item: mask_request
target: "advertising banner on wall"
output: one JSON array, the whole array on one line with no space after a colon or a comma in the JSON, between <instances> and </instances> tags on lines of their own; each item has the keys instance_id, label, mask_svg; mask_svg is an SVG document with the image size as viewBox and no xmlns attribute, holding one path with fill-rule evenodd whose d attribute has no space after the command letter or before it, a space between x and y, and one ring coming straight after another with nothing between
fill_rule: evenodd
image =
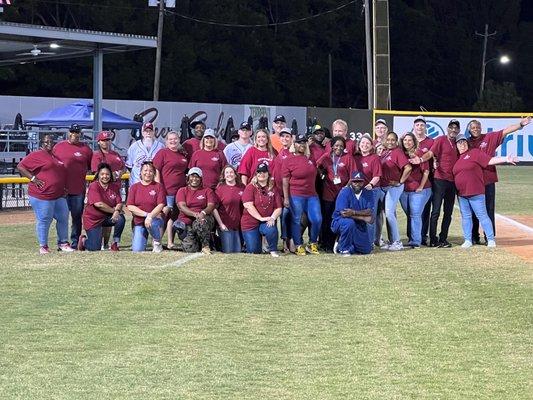
<instances>
[{"instance_id":1,"label":"advertising banner on wall","mask_svg":"<svg viewBox=\"0 0 533 400\"><path fill-rule=\"evenodd\" d=\"M517 156L520 162L533 162L533 123L520 130L508 135L501 146L496 151L496 156L505 156L510 155ZM477 117L463 117L453 118L459 120L461 127L461 132L469 137L468 126L469 122L474 118L481 122L483 133L491 132L501 130L511 125L519 123L520 117L491 118ZM433 138L446 133L447 126L452 117L431 116L427 114L426 118L428 135ZM414 116L394 116L393 123L393 128L399 135L412 130Z\"/></svg>"}]
</instances>

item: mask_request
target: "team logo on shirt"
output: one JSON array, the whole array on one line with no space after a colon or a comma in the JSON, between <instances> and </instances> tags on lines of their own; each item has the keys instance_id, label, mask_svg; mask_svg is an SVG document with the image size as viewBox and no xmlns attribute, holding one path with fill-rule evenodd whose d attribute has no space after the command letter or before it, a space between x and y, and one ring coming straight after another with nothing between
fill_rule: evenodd
<instances>
[{"instance_id":1,"label":"team logo on shirt","mask_svg":"<svg viewBox=\"0 0 533 400\"><path fill-rule=\"evenodd\" d=\"M154 190L151 190L149 193L149 195L154 196L158 193Z\"/></svg>"},{"instance_id":2,"label":"team logo on shirt","mask_svg":"<svg viewBox=\"0 0 533 400\"><path fill-rule=\"evenodd\" d=\"M219 161L219 157L212 157L211 160L215 162L218 161Z\"/></svg>"},{"instance_id":3,"label":"team logo on shirt","mask_svg":"<svg viewBox=\"0 0 533 400\"><path fill-rule=\"evenodd\" d=\"M77 150L74 154L74 156L79 157L83 156L82 155L82 153L78 152Z\"/></svg>"},{"instance_id":4,"label":"team logo on shirt","mask_svg":"<svg viewBox=\"0 0 533 400\"><path fill-rule=\"evenodd\" d=\"M363 162L362 165L364 168L368 167L368 163L367 162Z\"/></svg>"},{"instance_id":5,"label":"team logo on shirt","mask_svg":"<svg viewBox=\"0 0 533 400\"><path fill-rule=\"evenodd\" d=\"M196 197L199 201L200 200L205 199L205 196L201 194L200 195Z\"/></svg>"},{"instance_id":6,"label":"team logo on shirt","mask_svg":"<svg viewBox=\"0 0 533 400\"><path fill-rule=\"evenodd\" d=\"M274 192L270 191L269 193L268 191L268 196L271 197L275 196L274 195Z\"/></svg>"},{"instance_id":7,"label":"team logo on shirt","mask_svg":"<svg viewBox=\"0 0 533 400\"><path fill-rule=\"evenodd\" d=\"M239 191L238 194L240 196L244 195L243 194L243 191Z\"/></svg>"},{"instance_id":8,"label":"team logo on shirt","mask_svg":"<svg viewBox=\"0 0 533 400\"><path fill-rule=\"evenodd\" d=\"M481 141L480 148L484 149L482 148L484 148L488 146L488 145L484 140L482 143Z\"/></svg>"},{"instance_id":9,"label":"team logo on shirt","mask_svg":"<svg viewBox=\"0 0 533 400\"><path fill-rule=\"evenodd\" d=\"M345 165L345 163L341 162L339 162L338 166L340 167L344 167Z\"/></svg>"},{"instance_id":10,"label":"team logo on shirt","mask_svg":"<svg viewBox=\"0 0 533 400\"><path fill-rule=\"evenodd\" d=\"M113 193L112 192L109 196L109 198L114 200L117 196Z\"/></svg>"},{"instance_id":11,"label":"team logo on shirt","mask_svg":"<svg viewBox=\"0 0 533 400\"><path fill-rule=\"evenodd\" d=\"M64 165L64 162L63 162L59 160L57 160L57 163L63 165Z\"/></svg>"},{"instance_id":12,"label":"team logo on shirt","mask_svg":"<svg viewBox=\"0 0 533 400\"><path fill-rule=\"evenodd\" d=\"M424 153L428 151L429 149L426 147L425 147L421 149Z\"/></svg>"},{"instance_id":13,"label":"team logo on shirt","mask_svg":"<svg viewBox=\"0 0 533 400\"><path fill-rule=\"evenodd\" d=\"M389 156L385 159L388 161L392 161L392 157L390 156Z\"/></svg>"},{"instance_id":14,"label":"team logo on shirt","mask_svg":"<svg viewBox=\"0 0 533 400\"><path fill-rule=\"evenodd\" d=\"M182 162L187 162L187 159L183 158L182 157Z\"/></svg>"},{"instance_id":15,"label":"team logo on shirt","mask_svg":"<svg viewBox=\"0 0 533 400\"><path fill-rule=\"evenodd\" d=\"M463 159L466 160L470 158L470 155L465 155Z\"/></svg>"},{"instance_id":16,"label":"team logo on shirt","mask_svg":"<svg viewBox=\"0 0 533 400\"><path fill-rule=\"evenodd\" d=\"M310 165L314 165L313 164L311 160L308 160L308 164Z\"/></svg>"}]
</instances>

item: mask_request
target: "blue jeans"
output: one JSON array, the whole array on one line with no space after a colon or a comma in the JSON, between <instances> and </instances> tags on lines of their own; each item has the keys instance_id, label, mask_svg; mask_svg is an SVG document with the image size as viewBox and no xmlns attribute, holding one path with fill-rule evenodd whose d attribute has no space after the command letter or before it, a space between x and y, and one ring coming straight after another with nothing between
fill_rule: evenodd
<instances>
[{"instance_id":1,"label":"blue jeans","mask_svg":"<svg viewBox=\"0 0 533 400\"><path fill-rule=\"evenodd\" d=\"M219 233L221 241L222 253L241 253L241 238L239 230L230 230L224 231L220 230Z\"/></svg>"},{"instance_id":2,"label":"blue jeans","mask_svg":"<svg viewBox=\"0 0 533 400\"><path fill-rule=\"evenodd\" d=\"M166 198L166 206L170 208L172 208L174 207L176 203L175 199L175 195L167 195Z\"/></svg>"},{"instance_id":3,"label":"blue jeans","mask_svg":"<svg viewBox=\"0 0 533 400\"><path fill-rule=\"evenodd\" d=\"M367 226L369 237L372 243L377 243L379 246L379 240L381 236L381 232L383 221L383 219L379 220L378 215L378 204L380 200L383 201L384 197L384 193L379 187L372 189L373 199L373 210L372 208L373 224L367 224Z\"/></svg>"},{"instance_id":4,"label":"blue jeans","mask_svg":"<svg viewBox=\"0 0 533 400\"><path fill-rule=\"evenodd\" d=\"M54 218L56 221L56 228L58 239L58 244L67 243L68 241L68 205L64 196L54 200L43 200L30 196L29 197L29 202L35 214L36 220L36 233L40 246L44 246L48 245L49 228Z\"/></svg>"},{"instance_id":5,"label":"blue jeans","mask_svg":"<svg viewBox=\"0 0 533 400\"><path fill-rule=\"evenodd\" d=\"M472 217L472 210L478 219L487 237L487 240L494 240L494 232L492 224L487 212L485 201L485 194L466 197L458 196L461 215L463 234L465 241L472 241L472 228L473 224Z\"/></svg>"},{"instance_id":6,"label":"blue jeans","mask_svg":"<svg viewBox=\"0 0 533 400\"><path fill-rule=\"evenodd\" d=\"M309 237L310 243L317 243L319 234L321 229L322 217L319 198L316 196L305 197L301 196L291 196L290 201L291 219L292 217L291 231L295 245L298 246L303 244L303 239L300 226L300 222L303 212L306 212L308 219L311 224L309 231Z\"/></svg>"},{"instance_id":7,"label":"blue jeans","mask_svg":"<svg viewBox=\"0 0 533 400\"><path fill-rule=\"evenodd\" d=\"M404 185L402 184L398 186L389 186L382 188L385 192L385 214L388 225L388 228L390 228L390 234L392 242L396 242L400 240L400 236L399 231L396 214L396 208L401 195L404 189Z\"/></svg>"},{"instance_id":8,"label":"blue jeans","mask_svg":"<svg viewBox=\"0 0 533 400\"><path fill-rule=\"evenodd\" d=\"M403 192L400 197L400 203L405 213L410 221L410 231L409 244L421 246L422 237L422 216L425 206L431 195L431 188L425 188L420 193L414 192Z\"/></svg>"},{"instance_id":9,"label":"blue jeans","mask_svg":"<svg viewBox=\"0 0 533 400\"><path fill-rule=\"evenodd\" d=\"M84 206L84 202L85 194L71 195L67 195L66 199L71 216L71 233L70 237L71 241L71 245L74 249L77 246L78 240L82 230L82 215Z\"/></svg>"},{"instance_id":10,"label":"blue jeans","mask_svg":"<svg viewBox=\"0 0 533 400\"><path fill-rule=\"evenodd\" d=\"M151 228L147 229L144 225L138 225L134 226L133 230L132 243L132 252L138 252L145 251L149 234L151 235L154 241L161 241L162 230L164 223L163 219L159 218L153 218Z\"/></svg>"},{"instance_id":11,"label":"blue jeans","mask_svg":"<svg viewBox=\"0 0 533 400\"><path fill-rule=\"evenodd\" d=\"M246 252L251 253L260 254L262 250L261 236L264 236L267 240L269 251L277 251L277 245L278 233L277 226L274 224L273 226L269 227L266 222L261 222L257 228L250 230L244 231L242 232L243 236L246 246Z\"/></svg>"},{"instance_id":12,"label":"blue jeans","mask_svg":"<svg viewBox=\"0 0 533 400\"><path fill-rule=\"evenodd\" d=\"M85 245L86 250L91 251L97 251L101 250L102 240L102 228L114 226L113 241L119 243L125 224L125 219L124 215L120 214L118 219L115 223L111 220L111 216L109 216L103 221L101 225L92 228L86 231L87 235L87 239Z\"/></svg>"}]
</instances>

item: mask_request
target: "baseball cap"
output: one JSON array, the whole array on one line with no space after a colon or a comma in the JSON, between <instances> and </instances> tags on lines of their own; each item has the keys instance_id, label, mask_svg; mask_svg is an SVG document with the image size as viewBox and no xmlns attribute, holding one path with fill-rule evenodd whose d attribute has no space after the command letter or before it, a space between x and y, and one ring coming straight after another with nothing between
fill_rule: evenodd
<instances>
[{"instance_id":1,"label":"baseball cap","mask_svg":"<svg viewBox=\"0 0 533 400\"><path fill-rule=\"evenodd\" d=\"M145 122L142 129L145 130L153 130L154 128L152 123L150 122Z\"/></svg>"},{"instance_id":2,"label":"baseball cap","mask_svg":"<svg viewBox=\"0 0 533 400\"><path fill-rule=\"evenodd\" d=\"M250 124L246 121L242 122L239 126L239 129L242 130L251 130L251 128Z\"/></svg>"},{"instance_id":3,"label":"baseball cap","mask_svg":"<svg viewBox=\"0 0 533 400\"><path fill-rule=\"evenodd\" d=\"M187 176L189 176L193 174L197 174L200 177L202 177L202 170L198 167L193 167L187 172Z\"/></svg>"},{"instance_id":4,"label":"baseball cap","mask_svg":"<svg viewBox=\"0 0 533 400\"><path fill-rule=\"evenodd\" d=\"M282 129L281 130L279 134L281 137L284 134L292 135L292 130L288 127L286 127Z\"/></svg>"},{"instance_id":5,"label":"baseball cap","mask_svg":"<svg viewBox=\"0 0 533 400\"><path fill-rule=\"evenodd\" d=\"M463 134L458 134L455 139L456 143L462 140L467 140L466 136Z\"/></svg>"},{"instance_id":6,"label":"baseball cap","mask_svg":"<svg viewBox=\"0 0 533 400\"><path fill-rule=\"evenodd\" d=\"M317 132L317 131L321 131L325 133L324 129L319 125L318 124L313 126L311 131L312 133L313 134Z\"/></svg>"},{"instance_id":7,"label":"baseball cap","mask_svg":"<svg viewBox=\"0 0 533 400\"><path fill-rule=\"evenodd\" d=\"M70 126L69 131L75 133L80 133L81 131L81 127L77 124L75 123Z\"/></svg>"},{"instance_id":8,"label":"baseball cap","mask_svg":"<svg viewBox=\"0 0 533 400\"><path fill-rule=\"evenodd\" d=\"M207 137L211 137L216 138L216 136L214 130L210 128L206 129L203 136L204 138Z\"/></svg>"},{"instance_id":9,"label":"baseball cap","mask_svg":"<svg viewBox=\"0 0 533 400\"><path fill-rule=\"evenodd\" d=\"M375 125L380 124L380 123L386 126L388 126L387 123L384 119L378 119L375 121Z\"/></svg>"},{"instance_id":10,"label":"baseball cap","mask_svg":"<svg viewBox=\"0 0 533 400\"><path fill-rule=\"evenodd\" d=\"M112 133L108 131L102 131L98 133L96 140L99 141L111 140L112 138Z\"/></svg>"},{"instance_id":11,"label":"baseball cap","mask_svg":"<svg viewBox=\"0 0 533 400\"><path fill-rule=\"evenodd\" d=\"M265 172L269 172L268 164L264 163L260 163L262 164L259 164L256 170L256 173Z\"/></svg>"},{"instance_id":12,"label":"baseball cap","mask_svg":"<svg viewBox=\"0 0 533 400\"><path fill-rule=\"evenodd\" d=\"M460 123L457 119L453 119L449 121L448 127L452 125L456 125L459 129L460 127Z\"/></svg>"},{"instance_id":13,"label":"baseball cap","mask_svg":"<svg viewBox=\"0 0 533 400\"><path fill-rule=\"evenodd\" d=\"M418 115L420 116L418 116L414 119L413 124L421 121L422 122L426 123L426 120L424 116Z\"/></svg>"},{"instance_id":14,"label":"baseball cap","mask_svg":"<svg viewBox=\"0 0 533 400\"><path fill-rule=\"evenodd\" d=\"M358 171L353 171L351 175L351 181L364 181L365 179L365 177L363 173Z\"/></svg>"},{"instance_id":15,"label":"baseball cap","mask_svg":"<svg viewBox=\"0 0 533 400\"><path fill-rule=\"evenodd\" d=\"M306 135L302 133L300 133L295 136L295 140L293 140L297 143L307 142L307 140L308 140Z\"/></svg>"},{"instance_id":16,"label":"baseball cap","mask_svg":"<svg viewBox=\"0 0 533 400\"><path fill-rule=\"evenodd\" d=\"M197 120L195 121L194 121L190 123L190 127L193 129L199 124L205 125L204 126L205 128L206 124L201 120Z\"/></svg>"},{"instance_id":17,"label":"baseball cap","mask_svg":"<svg viewBox=\"0 0 533 400\"><path fill-rule=\"evenodd\" d=\"M280 121L286 123L286 120L284 115L279 114L277 115L276 115L273 121L273 122L277 122Z\"/></svg>"}]
</instances>

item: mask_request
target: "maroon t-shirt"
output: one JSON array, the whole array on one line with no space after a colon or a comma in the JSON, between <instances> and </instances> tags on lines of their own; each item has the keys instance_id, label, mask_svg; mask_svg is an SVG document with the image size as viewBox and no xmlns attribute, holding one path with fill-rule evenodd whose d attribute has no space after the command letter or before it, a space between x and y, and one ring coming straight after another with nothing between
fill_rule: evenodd
<instances>
[{"instance_id":1,"label":"maroon t-shirt","mask_svg":"<svg viewBox=\"0 0 533 400\"><path fill-rule=\"evenodd\" d=\"M217 184L219 183L221 171L222 171L223 167L227 165L227 161L223 152L219 150L208 151L201 149L193 154L189 164L189 168L198 167L202 170L202 182L204 187L209 187L212 189L216 188Z\"/></svg>"},{"instance_id":2,"label":"maroon t-shirt","mask_svg":"<svg viewBox=\"0 0 533 400\"><path fill-rule=\"evenodd\" d=\"M157 182L152 182L147 185L143 185L142 182L137 182L130 187L127 200L127 205L133 205L148 213L149 213L160 204L166 205L166 193L162 184ZM136 226L144 224L145 217L134 216L133 221Z\"/></svg>"},{"instance_id":3,"label":"maroon t-shirt","mask_svg":"<svg viewBox=\"0 0 533 400\"><path fill-rule=\"evenodd\" d=\"M315 183L317 172L316 164L312 158L308 158L302 155L295 155L284 160L282 167L282 174L283 178L289 178L290 192L290 196L297 196L308 197L317 195L315 187Z\"/></svg>"},{"instance_id":4,"label":"maroon t-shirt","mask_svg":"<svg viewBox=\"0 0 533 400\"><path fill-rule=\"evenodd\" d=\"M98 226L103 222L106 217L111 216L111 214L106 213L94 206L95 203L102 202L113 208L117 207L117 204L122 203L122 200L119 192L110 184L107 189L104 189L99 182L95 181L89 185L87 195L87 202L83 214L83 227L88 230Z\"/></svg>"},{"instance_id":5,"label":"maroon t-shirt","mask_svg":"<svg viewBox=\"0 0 533 400\"><path fill-rule=\"evenodd\" d=\"M423 154L429 151L433 145L434 143L434 139L433 139L428 136L426 136L426 138L418 143L418 149L421 150L422 154Z\"/></svg>"},{"instance_id":6,"label":"maroon t-shirt","mask_svg":"<svg viewBox=\"0 0 533 400\"><path fill-rule=\"evenodd\" d=\"M155 156L153 160L153 164L160 174L160 180L165 188L167 195L175 196L179 188L186 186L186 179L185 172L188 166L188 161L186 157L179 152L166 148L159 151Z\"/></svg>"},{"instance_id":7,"label":"maroon t-shirt","mask_svg":"<svg viewBox=\"0 0 533 400\"><path fill-rule=\"evenodd\" d=\"M391 181L399 182L405 165L409 164L408 158L400 148L396 147L395 149L391 150L386 149L381 153L380 159L382 170L381 186L385 187L391 185Z\"/></svg>"},{"instance_id":8,"label":"maroon t-shirt","mask_svg":"<svg viewBox=\"0 0 533 400\"><path fill-rule=\"evenodd\" d=\"M435 170L434 177L437 179L445 180L453 182L454 180L452 170L454 165L458 158L458 152L456 148L455 140L450 140L447 135L443 135L436 138L430 150L433 154L437 162L438 166Z\"/></svg>"},{"instance_id":9,"label":"maroon t-shirt","mask_svg":"<svg viewBox=\"0 0 533 400\"><path fill-rule=\"evenodd\" d=\"M31 153L22 159L20 165L29 171L33 175L40 180L44 182L44 188L39 188L32 182L29 183L28 190L28 195L41 200L54 200L66 195L67 172L64 163L45 150L39 150Z\"/></svg>"},{"instance_id":10,"label":"maroon t-shirt","mask_svg":"<svg viewBox=\"0 0 533 400\"><path fill-rule=\"evenodd\" d=\"M310 143L309 148L310 152L313 159L318 161L324 154L331 154L327 152L326 151L326 147L315 142L311 144Z\"/></svg>"},{"instance_id":11,"label":"maroon t-shirt","mask_svg":"<svg viewBox=\"0 0 533 400\"><path fill-rule=\"evenodd\" d=\"M485 194L485 184L483 178L483 169L487 167L489 162L492 157L484 153L479 149L470 149L459 156L459 158L453 168L454 181L459 195L463 197Z\"/></svg>"},{"instance_id":12,"label":"maroon t-shirt","mask_svg":"<svg viewBox=\"0 0 533 400\"><path fill-rule=\"evenodd\" d=\"M322 199L326 201L334 202L339 192L347 183L349 181L351 172L355 169L355 163L352 155L345 153L339 157L335 156L334 159L331 154L324 154L318 161L316 166L325 169L326 176L323 182ZM335 177L339 177L339 181L335 182Z\"/></svg>"},{"instance_id":13,"label":"maroon t-shirt","mask_svg":"<svg viewBox=\"0 0 533 400\"><path fill-rule=\"evenodd\" d=\"M294 155L287 149L282 148L278 155L274 159L271 164L270 168L271 174L274 179L277 190L279 190L281 195L283 196L282 181L283 176L282 175L282 167L284 160Z\"/></svg>"},{"instance_id":14,"label":"maroon t-shirt","mask_svg":"<svg viewBox=\"0 0 533 400\"><path fill-rule=\"evenodd\" d=\"M91 170L92 151L85 143L71 144L67 139L55 145L53 149L53 154L64 163L68 171L67 180L67 186L68 194L75 195L84 194L86 187L86 172Z\"/></svg>"},{"instance_id":15,"label":"maroon t-shirt","mask_svg":"<svg viewBox=\"0 0 533 400\"><path fill-rule=\"evenodd\" d=\"M478 148L484 153L492 157L494 156L497 148L502 144L504 140L503 135L503 130L498 130L500 131L496 131L481 135L477 138L470 137L469 140L471 148ZM498 182L498 177L497 173L496 166L492 165L488 165L483 171L484 181L486 185L493 183Z\"/></svg>"},{"instance_id":16,"label":"maroon t-shirt","mask_svg":"<svg viewBox=\"0 0 533 400\"><path fill-rule=\"evenodd\" d=\"M380 181L374 186L379 187L381 183L382 171L380 159L376 154L371 154L364 156L359 154L355 156L354 160L357 171L361 172L365 175L365 179L364 183L365 187L374 177L380 177Z\"/></svg>"},{"instance_id":17,"label":"maroon t-shirt","mask_svg":"<svg viewBox=\"0 0 533 400\"><path fill-rule=\"evenodd\" d=\"M95 151L92 156L91 163L91 171L96 172L99 164L104 163L109 164L113 173L118 171L122 171L125 167L125 163L122 157L116 152L111 150L107 153L103 153L102 151ZM116 190L120 191L121 185L121 180L117 179L116 181L111 183L111 184Z\"/></svg>"},{"instance_id":18,"label":"maroon t-shirt","mask_svg":"<svg viewBox=\"0 0 533 400\"><path fill-rule=\"evenodd\" d=\"M240 222L242 215L243 208L241 198L245 189L244 185L238 185L230 186L226 184L221 184L216 188L215 192L218 202L218 211L223 224L230 230L239 230L240 226Z\"/></svg>"},{"instance_id":19,"label":"maroon t-shirt","mask_svg":"<svg viewBox=\"0 0 533 400\"><path fill-rule=\"evenodd\" d=\"M415 192L419 187L422 180L424 171L429 171L429 162L424 162L418 165L412 165L412 170L409 176L405 182L404 191L409 192ZM415 153L419 157L423 155L424 151L418 148ZM431 184L428 178L423 188L425 189L431 187Z\"/></svg>"},{"instance_id":20,"label":"maroon t-shirt","mask_svg":"<svg viewBox=\"0 0 533 400\"><path fill-rule=\"evenodd\" d=\"M252 202L257 210L261 217L268 217L272 215L275 210L282 207L282 200L278 190L274 188L272 190L268 190L268 188L260 189L252 184L246 185L246 187L242 196L242 203ZM244 208L241 220L241 231L248 231L257 228L261 222L249 214L246 208Z\"/></svg>"},{"instance_id":21,"label":"maroon t-shirt","mask_svg":"<svg viewBox=\"0 0 533 400\"><path fill-rule=\"evenodd\" d=\"M273 160L277 153L272 156L266 151L260 150L255 147L250 147L246 152L242 158L241 162L238 169L238 173L247 177L250 178L254 175L258 166L262 163L271 164ZM271 168L268 169L271 170Z\"/></svg>"},{"instance_id":22,"label":"maroon t-shirt","mask_svg":"<svg viewBox=\"0 0 533 400\"><path fill-rule=\"evenodd\" d=\"M201 140L196 138L196 136L185 141L182 145L185 150L187 154L188 159L190 160L195 152L200 149L200 144ZM226 146L225 144L220 141L218 141L217 149L221 151L223 151Z\"/></svg>"},{"instance_id":23,"label":"maroon t-shirt","mask_svg":"<svg viewBox=\"0 0 533 400\"><path fill-rule=\"evenodd\" d=\"M176 194L176 203L184 202L189 209L194 212L199 212L207 207L208 203L216 204L217 200L216 196L211 188L206 187L202 187L195 190L188 186L180 188ZM178 219L188 225L192 224L194 219L186 215L180 211Z\"/></svg>"}]
</instances>

